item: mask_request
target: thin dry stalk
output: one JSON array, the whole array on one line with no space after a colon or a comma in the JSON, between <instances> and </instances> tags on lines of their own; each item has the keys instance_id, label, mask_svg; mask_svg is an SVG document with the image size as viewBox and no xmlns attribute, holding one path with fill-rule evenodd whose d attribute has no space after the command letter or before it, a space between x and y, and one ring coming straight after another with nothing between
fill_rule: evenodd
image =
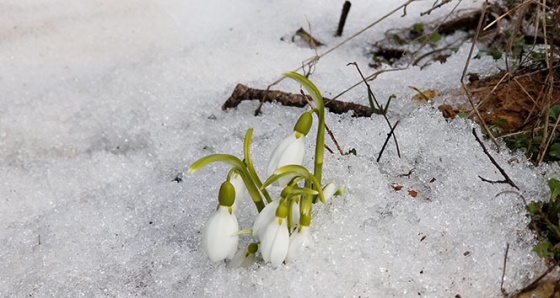
<instances>
[{"instance_id":1,"label":"thin dry stalk","mask_svg":"<svg viewBox=\"0 0 560 298\"><path fill-rule=\"evenodd\" d=\"M473 134L476 140L480 145L482 147L483 151L490 160L492 164L496 167L501 174L503 176L504 180L499 180L495 181L484 178L480 176L478 176L482 181L487 182L493 184L501 183L510 185L518 190L519 190L519 188L511 179L503 169L490 154L484 144L480 139L477 134L475 128L472 129L472 134Z\"/></svg>"},{"instance_id":2,"label":"thin dry stalk","mask_svg":"<svg viewBox=\"0 0 560 298\"><path fill-rule=\"evenodd\" d=\"M374 80L378 76L383 73L388 72L399 71L407 69L405 68L394 68L392 69L386 69L377 71L370 75L366 77L365 78L366 81L370 81ZM333 100L337 99L343 95L347 92L360 85L363 83L363 80L360 80L348 88L344 90L340 93L333 97Z\"/></svg>"},{"instance_id":3,"label":"thin dry stalk","mask_svg":"<svg viewBox=\"0 0 560 298\"><path fill-rule=\"evenodd\" d=\"M543 25L543 34L545 37L545 54L547 58L547 65L548 73L546 78L545 87L546 88L545 105L546 109L544 115L545 128L548 128L550 107L552 106L552 97L554 85L554 73L553 69L556 43L554 42L555 32L552 32L552 37L553 39L548 48L547 28L545 23ZM555 133L560 117L559 117L554 125L553 130L549 133L548 129L543 130L543 138L537 160L537 165L541 163L544 158L552 140L555 136ZM560 16L560 7L556 4L555 10L552 15L552 24L551 28L555 29L558 28ZM546 22L545 17L542 22Z\"/></svg>"},{"instance_id":4,"label":"thin dry stalk","mask_svg":"<svg viewBox=\"0 0 560 298\"><path fill-rule=\"evenodd\" d=\"M334 135L326 123L325 124L325 129L341 155L344 155L344 153L338 143ZM301 88L300 91L300 92L303 97L304 97L308 104L313 110L314 108L311 101ZM333 153L333 152L326 144L325 146L332 155Z\"/></svg>"},{"instance_id":5,"label":"thin dry stalk","mask_svg":"<svg viewBox=\"0 0 560 298\"><path fill-rule=\"evenodd\" d=\"M485 31L494 25L501 20L509 15L509 14L517 9L522 6L526 4L534 2L535 1L530 0L529 1L525 1L522 3L510 9L505 13L500 16L483 28L483 31Z\"/></svg>"},{"instance_id":6,"label":"thin dry stalk","mask_svg":"<svg viewBox=\"0 0 560 298\"><path fill-rule=\"evenodd\" d=\"M507 258L509 250L510 245L507 242L506 246L503 263L502 274L500 288L501 292L504 297L507 297L507 292L503 286L504 284L506 270L507 262Z\"/></svg>"},{"instance_id":7,"label":"thin dry stalk","mask_svg":"<svg viewBox=\"0 0 560 298\"><path fill-rule=\"evenodd\" d=\"M362 29L351 35L351 36L319 55L316 54L315 56L308 59L299 67L292 71L298 71L303 69L306 67L310 67L318 62L319 60L348 42L381 22L402 9L404 10L403 16L406 15L406 7L412 3L419 0L409 0L402 4L383 16ZM268 90L273 86L281 82L285 77L283 76L278 79L269 85L268 85L266 90ZM254 114L259 116L261 108L264 102L265 97L260 103Z\"/></svg>"},{"instance_id":8,"label":"thin dry stalk","mask_svg":"<svg viewBox=\"0 0 560 298\"><path fill-rule=\"evenodd\" d=\"M396 137L394 133L395 128L399 121L396 122L395 125L392 125L385 112L380 113L384 118L386 122L390 129L390 132L387 139L384 144L377 160L379 163L379 161L387 143L391 136L393 137L399 159L401 157L398 142ZM375 97L371 88L356 62L352 62L347 65L354 65L362 79L367 88L368 92L368 96L370 95L374 102L378 111L383 111L383 107L379 103Z\"/></svg>"},{"instance_id":9,"label":"thin dry stalk","mask_svg":"<svg viewBox=\"0 0 560 298\"><path fill-rule=\"evenodd\" d=\"M388 72L405 70L412 65L416 65L417 61L423 57L418 58L417 53L421 50L417 50L410 60L405 66L397 68L379 70L365 77L365 81L371 81L384 72ZM450 16L456 11L461 2L459 1L453 8L436 26L432 32L423 35L418 37L414 40L411 43L425 36L425 38L422 44L419 49L424 48L427 44L429 40L428 36L434 32L437 32L441 25L445 23ZM360 80L334 97L333 99L335 99L347 92L358 86L364 82ZM439 8L440 6L433 8ZM404 3L407 5L409 3Z\"/></svg>"},{"instance_id":10,"label":"thin dry stalk","mask_svg":"<svg viewBox=\"0 0 560 298\"><path fill-rule=\"evenodd\" d=\"M510 54L514 43L517 37L522 25L525 16L529 8L528 4L532 2L532 0L527 0L529 1L524 1L519 5L511 9L503 15L504 17L510 13L510 12L515 11L516 13L516 18L513 23L513 26L510 27L511 31L511 34L507 42L505 49L505 64L507 73L511 73L509 59ZM501 19L502 15L498 18Z\"/></svg>"},{"instance_id":11,"label":"thin dry stalk","mask_svg":"<svg viewBox=\"0 0 560 298\"><path fill-rule=\"evenodd\" d=\"M500 148L499 144L488 128L474 102L472 94L468 89L465 83L465 78L467 74L468 66L473 54L476 42L480 33L488 5L488 0L486 0L484 4L475 35L465 64L461 78L461 84L463 89L466 93L470 103L478 118L483 129L488 136L497 147L498 149Z\"/></svg>"},{"instance_id":12,"label":"thin dry stalk","mask_svg":"<svg viewBox=\"0 0 560 298\"><path fill-rule=\"evenodd\" d=\"M545 88L547 87L543 83L541 88L537 94L537 98L535 99L534 100L534 104L531 109L527 117L526 122L530 120L533 115L533 114L537 113L537 115L533 117L538 117L534 125L532 126L536 127L541 125L541 121L539 118L541 117L543 109L543 101L542 99L545 92Z\"/></svg>"},{"instance_id":13,"label":"thin dry stalk","mask_svg":"<svg viewBox=\"0 0 560 298\"><path fill-rule=\"evenodd\" d=\"M537 103L537 102L533 97L526 89L518 80L515 76L513 79L513 80L523 92L533 103L535 106Z\"/></svg>"}]
</instances>

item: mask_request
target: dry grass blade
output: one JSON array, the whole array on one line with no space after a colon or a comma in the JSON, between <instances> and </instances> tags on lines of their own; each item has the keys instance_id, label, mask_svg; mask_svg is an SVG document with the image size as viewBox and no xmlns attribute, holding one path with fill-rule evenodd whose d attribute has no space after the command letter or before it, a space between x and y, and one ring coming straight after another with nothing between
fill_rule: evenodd
<instances>
[{"instance_id":1,"label":"dry grass blade","mask_svg":"<svg viewBox=\"0 0 560 298\"><path fill-rule=\"evenodd\" d=\"M338 44L330 48L321 54L315 56L310 58L301 66L294 70L292 70L296 72L312 65L318 62L318 60L339 48L351 40L360 35L402 9L404 9L406 15L406 7L412 3L419 0L409 0L404 3L400 5L383 16L362 29L353 34L349 37ZM268 91L272 86L277 84L282 81L286 77L281 77L266 87ZM261 101L260 105L255 111L255 115L259 115L264 101Z\"/></svg>"},{"instance_id":2,"label":"dry grass blade","mask_svg":"<svg viewBox=\"0 0 560 298\"><path fill-rule=\"evenodd\" d=\"M472 97L472 93L468 89L465 83L465 77L466 77L469 64L470 59L471 60L475 45L481 30L484 18L488 4L487 0L484 5L483 9L472 44L463 71L461 78L461 84L463 89L467 95L469 101L483 128L485 132L491 139L494 144L499 148L500 148L499 144L490 131L488 127L481 116L479 111L476 106Z\"/></svg>"}]
</instances>

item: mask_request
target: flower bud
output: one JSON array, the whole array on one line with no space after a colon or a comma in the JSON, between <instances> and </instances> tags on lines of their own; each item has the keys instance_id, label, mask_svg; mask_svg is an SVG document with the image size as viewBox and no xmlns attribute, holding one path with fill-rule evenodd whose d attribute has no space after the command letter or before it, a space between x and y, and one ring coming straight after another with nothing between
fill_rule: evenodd
<instances>
[{"instance_id":1,"label":"flower bud","mask_svg":"<svg viewBox=\"0 0 560 298\"><path fill-rule=\"evenodd\" d=\"M287 217L288 211L288 207L286 203L287 202L282 202L277 208L275 213L277 218L284 219Z\"/></svg>"},{"instance_id":2,"label":"flower bud","mask_svg":"<svg viewBox=\"0 0 560 298\"><path fill-rule=\"evenodd\" d=\"M258 249L258 244L256 243L250 243L246 248L239 250L231 260L229 264L230 269L231 268L248 267L253 263L254 263L255 258L255 254Z\"/></svg>"},{"instance_id":3,"label":"flower bud","mask_svg":"<svg viewBox=\"0 0 560 298\"><path fill-rule=\"evenodd\" d=\"M231 207L233 204L235 200L235 189L233 185L228 181L226 181L222 183L222 184L219 191L219 198L218 196L219 204L220 206Z\"/></svg>"},{"instance_id":4,"label":"flower bud","mask_svg":"<svg viewBox=\"0 0 560 298\"><path fill-rule=\"evenodd\" d=\"M311 111L302 114L296 123L294 127L294 131L302 135L307 135L311 127L313 118L312 117ZM301 137L296 134L297 138L298 138Z\"/></svg>"}]
</instances>

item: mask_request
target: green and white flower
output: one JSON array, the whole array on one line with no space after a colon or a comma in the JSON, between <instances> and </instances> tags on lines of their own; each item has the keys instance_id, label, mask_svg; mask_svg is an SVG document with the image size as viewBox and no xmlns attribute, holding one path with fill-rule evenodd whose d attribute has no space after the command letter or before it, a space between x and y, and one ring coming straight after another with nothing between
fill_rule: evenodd
<instances>
[{"instance_id":1,"label":"green and white flower","mask_svg":"<svg viewBox=\"0 0 560 298\"><path fill-rule=\"evenodd\" d=\"M231 259L234 255L236 251L239 237L237 233L239 229L237 219L233 211L232 205L235 198L235 188L230 182L225 181L220 188L219 197L219 204L215 212L211 215L206 224L202 240L203 247L210 259L214 262L222 261L227 258Z\"/></svg>"},{"instance_id":2,"label":"green and white flower","mask_svg":"<svg viewBox=\"0 0 560 298\"><path fill-rule=\"evenodd\" d=\"M264 261L269 262L273 265L276 266L280 265L285 259L288 252L289 242L289 237L290 237L287 224L287 205L282 204L277 208L275 218L269 222L264 229L261 236L261 245L260 243L261 253Z\"/></svg>"}]
</instances>

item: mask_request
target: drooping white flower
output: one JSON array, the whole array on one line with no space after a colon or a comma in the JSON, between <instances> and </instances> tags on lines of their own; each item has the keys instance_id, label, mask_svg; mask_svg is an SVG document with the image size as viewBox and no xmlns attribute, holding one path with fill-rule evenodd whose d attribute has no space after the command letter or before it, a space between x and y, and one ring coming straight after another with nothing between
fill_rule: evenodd
<instances>
[{"instance_id":1,"label":"drooping white flower","mask_svg":"<svg viewBox=\"0 0 560 298\"><path fill-rule=\"evenodd\" d=\"M245 194L246 188L245 184L241 176L237 173L232 173L232 175L229 181L233 186L235 190L235 198L232 206L233 212L237 211L244 198Z\"/></svg>"},{"instance_id":2,"label":"drooping white flower","mask_svg":"<svg viewBox=\"0 0 560 298\"><path fill-rule=\"evenodd\" d=\"M258 249L258 244L256 243L250 243L247 248L242 249L238 251L232 259L228 266L231 268L248 267L255 262L255 254Z\"/></svg>"},{"instance_id":3,"label":"drooping white flower","mask_svg":"<svg viewBox=\"0 0 560 298\"><path fill-rule=\"evenodd\" d=\"M280 167L288 165L302 165L304 157L305 147L305 135L301 134L294 130L289 136L284 139L271 155L267 169L267 176L269 177ZM289 175L287 175L275 181L272 185L279 186L286 186L293 177Z\"/></svg>"},{"instance_id":4,"label":"drooping white flower","mask_svg":"<svg viewBox=\"0 0 560 298\"><path fill-rule=\"evenodd\" d=\"M226 258L232 258L236 252L238 241L238 222L235 214L231 211L231 207L223 206L220 205L207 221L203 236L203 247L210 259L214 262L222 261Z\"/></svg>"},{"instance_id":5,"label":"drooping white flower","mask_svg":"<svg viewBox=\"0 0 560 298\"><path fill-rule=\"evenodd\" d=\"M262 237L260 247L263 259L267 262L271 262L275 266L280 265L286 257L288 251L289 241L289 233L287 225L287 218L283 218L276 216L273 220L269 222L264 231Z\"/></svg>"},{"instance_id":6,"label":"drooping white flower","mask_svg":"<svg viewBox=\"0 0 560 298\"><path fill-rule=\"evenodd\" d=\"M253 226L252 234L255 239L259 240L264 231L268 224L274 219L276 210L279 205L279 200L275 200L270 203L258 214Z\"/></svg>"},{"instance_id":7,"label":"drooping white flower","mask_svg":"<svg viewBox=\"0 0 560 298\"><path fill-rule=\"evenodd\" d=\"M289 239L289 245L287 254L285 260L286 262L290 262L299 256L302 252L304 247L309 243L310 239L310 226L300 226L297 230L293 232Z\"/></svg>"}]
</instances>

